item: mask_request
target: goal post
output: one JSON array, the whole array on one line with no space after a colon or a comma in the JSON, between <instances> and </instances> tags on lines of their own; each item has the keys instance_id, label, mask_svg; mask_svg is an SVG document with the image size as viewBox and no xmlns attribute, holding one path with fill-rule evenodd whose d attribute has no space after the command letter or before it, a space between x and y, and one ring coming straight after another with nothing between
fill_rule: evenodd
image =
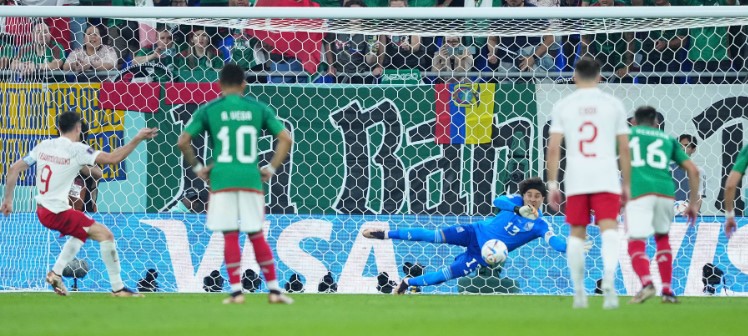
<instances>
[{"instance_id":1,"label":"goal post","mask_svg":"<svg viewBox=\"0 0 748 336\"><path fill-rule=\"evenodd\" d=\"M696 147L690 157L704 172L703 203L697 227L689 228L682 217L676 217L671 236L674 259L673 288L678 295L704 295L703 270L708 263L725 271L719 282L711 284L717 293L748 294L748 270L745 259L748 237L742 196L737 203L739 230L729 243L722 234L724 181L748 135L744 130L748 109L745 62L748 7L472 8L276 8L46 7L0 6L0 169L3 186L9 166L40 141L57 135L53 120L61 111L79 111L90 126L86 142L96 149L113 150L130 140L141 127L158 127L161 135L139 147L123 164L102 167L102 179L77 181L71 191L93 218L111 228L116 237L126 285L148 289L148 269L158 271L158 292L199 292L228 289L228 282L211 276L215 269L225 279L221 235L206 230L204 210L209 206L209 187L187 168L175 143L198 106L220 95L216 73L226 61L244 66L249 84L246 94L270 105L294 138L291 155L266 187L267 214L264 231L276 257L281 285L298 274L306 292L317 292L328 271L343 293L383 293L404 277L447 267L465 248L435 244L364 239L360 233L367 228L423 228L432 230L489 219L497 212L491 203L496 197L517 192L520 180L543 175L552 104L575 90L571 78L575 59L587 54L603 63L603 89L622 99L629 114L640 105L653 105L661 115L661 127L672 136L689 135ZM65 241L39 224L34 213L34 168L23 174L15 193L15 214L0 219L0 290L45 290L44 276ZM553 250L542 237L514 251L500 269L483 268L463 278L421 290L428 293L507 293L567 295L572 293L565 255ZM86 244L78 257L87 263L87 275L77 281L80 291L108 291L107 275L96 244ZM591 292L602 273L599 233L592 227L586 287ZM623 252L615 286L620 294L634 294L640 289L627 255ZM268 163L274 143L271 135L261 134L258 165ZM569 234L562 215L545 210L546 219L557 235ZM243 240L243 268L259 273L250 242ZM205 136L195 139L195 151L202 162L212 158ZM675 171L676 186L688 186L678 176ZM679 199L672 205L678 210L684 206ZM724 37L715 44L708 36Z\"/></svg>"}]
</instances>

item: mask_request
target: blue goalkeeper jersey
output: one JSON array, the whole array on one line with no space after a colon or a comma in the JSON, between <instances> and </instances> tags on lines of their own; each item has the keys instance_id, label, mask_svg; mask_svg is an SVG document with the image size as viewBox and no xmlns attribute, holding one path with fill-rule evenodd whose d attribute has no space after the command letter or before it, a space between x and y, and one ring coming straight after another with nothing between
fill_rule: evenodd
<instances>
[{"instance_id":1,"label":"blue goalkeeper jersey","mask_svg":"<svg viewBox=\"0 0 748 336\"><path fill-rule=\"evenodd\" d=\"M479 248L487 241L493 239L498 239L505 243L509 252L540 237L544 237L546 242L557 251L562 252L566 252L566 243L564 239L556 236L549 224L542 217L542 213L539 211L539 218L534 220L527 219L515 213L514 206L523 206L523 198L519 195L512 195L508 196L501 196L494 201L494 205L501 210L496 217L473 224Z\"/></svg>"}]
</instances>

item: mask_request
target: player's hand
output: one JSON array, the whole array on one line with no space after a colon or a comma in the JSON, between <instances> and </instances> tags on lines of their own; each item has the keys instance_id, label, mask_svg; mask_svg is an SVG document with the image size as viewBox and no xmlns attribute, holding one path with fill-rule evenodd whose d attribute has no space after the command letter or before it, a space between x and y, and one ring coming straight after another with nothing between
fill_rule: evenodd
<instances>
[{"instance_id":1,"label":"player's hand","mask_svg":"<svg viewBox=\"0 0 748 336\"><path fill-rule=\"evenodd\" d=\"M213 164L210 165L205 167L198 171L196 175L207 183L211 182L210 181L210 173L214 166Z\"/></svg>"},{"instance_id":2,"label":"player's hand","mask_svg":"<svg viewBox=\"0 0 748 336\"><path fill-rule=\"evenodd\" d=\"M518 209L518 213L523 217L528 219L533 220L537 219L539 215L537 209L536 209L531 205L524 205Z\"/></svg>"},{"instance_id":3,"label":"player's hand","mask_svg":"<svg viewBox=\"0 0 748 336\"><path fill-rule=\"evenodd\" d=\"M585 240L584 248L584 252L587 253L591 250L594 244L592 240Z\"/></svg>"},{"instance_id":4,"label":"player's hand","mask_svg":"<svg viewBox=\"0 0 748 336\"><path fill-rule=\"evenodd\" d=\"M730 217L725 219L725 236L729 239L731 238L732 234L736 231L737 227L736 222L734 217Z\"/></svg>"},{"instance_id":5,"label":"player's hand","mask_svg":"<svg viewBox=\"0 0 748 336\"><path fill-rule=\"evenodd\" d=\"M682 213L686 216L688 225L690 226L694 226L697 218L699 210L696 205L697 204L691 203L690 202L686 210Z\"/></svg>"},{"instance_id":6,"label":"player's hand","mask_svg":"<svg viewBox=\"0 0 748 336\"><path fill-rule=\"evenodd\" d=\"M135 139L140 140L144 140L151 139L155 138L158 134L158 129L156 128L142 128L135 137Z\"/></svg>"},{"instance_id":7,"label":"player's hand","mask_svg":"<svg viewBox=\"0 0 748 336\"><path fill-rule=\"evenodd\" d=\"M267 182L273 177L275 173L275 169L269 165L268 165L261 168L261 174L262 180L263 182Z\"/></svg>"},{"instance_id":8,"label":"player's hand","mask_svg":"<svg viewBox=\"0 0 748 336\"><path fill-rule=\"evenodd\" d=\"M559 211L560 209L560 205L562 201L562 197L561 192L559 189L552 189L548 191L549 205L550 208L555 211Z\"/></svg>"},{"instance_id":9,"label":"player's hand","mask_svg":"<svg viewBox=\"0 0 748 336\"><path fill-rule=\"evenodd\" d=\"M4 216L9 216L10 214L13 210L12 200L9 200L7 199L3 201L1 206L0 207L0 213L1 211Z\"/></svg>"}]
</instances>

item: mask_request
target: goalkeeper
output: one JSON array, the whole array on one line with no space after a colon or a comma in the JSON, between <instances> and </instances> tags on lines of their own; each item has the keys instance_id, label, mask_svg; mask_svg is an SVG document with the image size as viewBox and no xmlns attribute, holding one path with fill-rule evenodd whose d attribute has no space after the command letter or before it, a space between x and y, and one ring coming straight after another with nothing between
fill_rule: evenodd
<instances>
[{"instance_id":1,"label":"goalkeeper","mask_svg":"<svg viewBox=\"0 0 748 336\"><path fill-rule=\"evenodd\" d=\"M556 236L546 221L541 218L541 214L537 209L543 204L547 192L544 182L538 177L523 180L519 185L519 195L501 196L494 200L494 204L500 211L496 217L472 224L466 225L456 225L437 230L417 229L401 229L388 231L373 229L367 229L362 233L364 237L374 239L395 239L436 243L443 243L461 246L468 248L465 252L457 256L452 264L438 271L403 280L396 290L396 294L404 294L409 286L422 286L439 284L448 280L468 275L474 271L478 265L489 266L482 258L481 250L484 243L492 239L497 239L504 242L509 252L540 237L544 237L546 242L554 249L562 253L566 252L566 242L563 238Z\"/></svg>"}]
</instances>

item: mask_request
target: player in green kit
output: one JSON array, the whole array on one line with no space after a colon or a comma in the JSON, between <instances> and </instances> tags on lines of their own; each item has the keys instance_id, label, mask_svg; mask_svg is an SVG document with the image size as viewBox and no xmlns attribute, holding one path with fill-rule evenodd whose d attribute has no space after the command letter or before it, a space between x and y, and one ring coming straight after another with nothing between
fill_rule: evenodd
<instances>
[{"instance_id":1,"label":"player in green kit","mask_svg":"<svg viewBox=\"0 0 748 336\"><path fill-rule=\"evenodd\" d=\"M642 288L629 303L641 303L655 295L656 291L650 275L650 264L646 251L646 240L654 234L656 245L655 259L658 265L662 283L662 303L674 303L678 302L671 288L672 270L672 255L669 240L669 231L674 215L673 207L675 187L670 168L671 160L686 170L690 186L689 205L685 213L688 219L689 224L693 224L697 215L699 177L698 169L682 149L681 144L674 138L658 129L657 112L653 107L645 106L638 108L635 113L636 126L632 127L629 137L629 145L631 157L631 200L627 203L625 211L625 223L629 240L628 249L634 271L641 280Z\"/></svg>"},{"instance_id":2,"label":"player in green kit","mask_svg":"<svg viewBox=\"0 0 748 336\"><path fill-rule=\"evenodd\" d=\"M244 302L241 283L241 251L239 243L239 232L247 234L253 246L257 261L265 278L269 293L269 302L290 304L294 301L283 294L277 280L273 255L262 231L264 219L264 202L263 183L269 180L288 155L292 142L290 134L278 120L274 112L268 105L243 96L246 86L244 70L235 64L226 64L220 72L219 79L222 96L200 107L193 115L179 139L178 145L186 161L197 175L209 182L211 190L210 202L207 215L207 226L210 230L223 232L225 241L224 254L232 294L223 301L227 304ZM258 139L264 129L277 138L278 143L270 164L260 169L258 165ZM206 132L209 136L213 155L212 162L206 168L198 162L191 144L192 138Z\"/></svg>"},{"instance_id":3,"label":"player in green kit","mask_svg":"<svg viewBox=\"0 0 748 336\"><path fill-rule=\"evenodd\" d=\"M724 195L725 217L725 234L728 239L730 239L732 235L737 229L737 224L735 220L735 198L738 186L743 178L748 167L748 146L744 146L740 151L726 182Z\"/></svg>"}]
</instances>

